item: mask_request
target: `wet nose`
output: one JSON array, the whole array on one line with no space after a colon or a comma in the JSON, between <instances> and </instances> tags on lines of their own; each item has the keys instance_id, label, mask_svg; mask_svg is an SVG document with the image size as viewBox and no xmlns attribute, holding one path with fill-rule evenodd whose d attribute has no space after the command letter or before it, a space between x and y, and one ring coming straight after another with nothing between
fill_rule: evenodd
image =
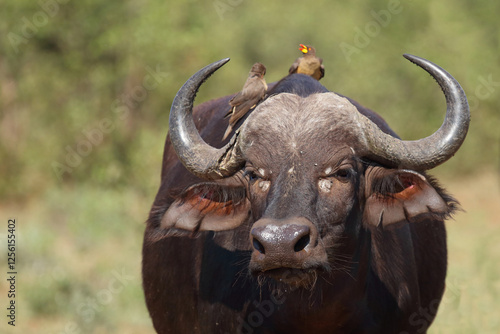
<instances>
[{"instance_id":1,"label":"wet nose","mask_svg":"<svg viewBox=\"0 0 500 334\"><path fill-rule=\"evenodd\" d=\"M255 227L252 229L251 233L253 248L262 255L271 256L277 256L285 258L303 250L311 243L311 231L309 226L298 224L287 224L285 225L270 225Z\"/></svg>"}]
</instances>

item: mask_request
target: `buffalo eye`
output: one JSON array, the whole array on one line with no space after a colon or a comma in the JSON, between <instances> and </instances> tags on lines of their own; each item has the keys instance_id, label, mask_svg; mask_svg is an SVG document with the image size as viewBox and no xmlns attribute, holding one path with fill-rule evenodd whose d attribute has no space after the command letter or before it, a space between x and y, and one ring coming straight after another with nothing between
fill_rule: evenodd
<instances>
[{"instance_id":1,"label":"buffalo eye","mask_svg":"<svg viewBox=\"0 0 500 334\"><path fill-rule=\"evenodd\" d=\"M250 185L256 185L258 186L257 190L264 192L268 190L270 186L270 181L265 177L266 173L265 169L260 168L256 169L250 166L246 166L248 167L245 169L244 175L247 179Z\"/></svg>"},{"instance_id":2,"label":"buffalo eye","mask_svg":"<svg viewBox=\"0 0 500 334\"><path fill-rule=\"evenodd\" d=\"M266 175L266 171L262 168L254 168L253 166L249 165L245 168L244 175L244 176L252 183L259 180L263 180L267 179Z\"/></svg>"},{"instance_id":3,"label":"buffalo eye","mask_svg":"<svg viewBox=\"0 0 500 334\"><path fill-rule=\"evenodd\" d=\"M251 183L252 183L259 179L260 177L254 172L256 171L250 170L246 170L244 174L248 179Z\"/></svg>"},{"instance_id":4,"label":"buffalo eye","mask_svg":"<svg viewBox=\"0 0 500 334\"><path fill-rule=\"evenodd\" d=\"M351 168L343 168L339 169L330 175L330 177L332 177L342 182L346 182L350 181L354 173Z\"/></svg>"}]
</instances>

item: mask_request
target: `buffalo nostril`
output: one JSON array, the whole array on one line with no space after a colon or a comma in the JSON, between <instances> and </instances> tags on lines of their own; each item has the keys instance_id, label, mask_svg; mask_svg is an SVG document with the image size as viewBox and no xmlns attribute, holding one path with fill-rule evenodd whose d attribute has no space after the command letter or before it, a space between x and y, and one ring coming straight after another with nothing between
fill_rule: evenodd
<instances>
[{"instance_id":1,"label":"buffalo nostril","mask_svg":"<svg viewBox=\"0 0 500 334\"><path fill-rule=\"evenodd\" d=\"M261 242L260 242L255 238L253 238L253 247L262 254L265 254L265 249Z\"/></svg>"},{"instance_id":2,"label":"buffalo nostril","mask_svg":"<svg viewBox=\"0 0 500 334\"><path fill-rule=\"evenodd\" d=\"M294 246L294 250L295 252L299 252L305 248L310 242L310 235L308 234L301 237Z\"/></svg>"}]
</instances>

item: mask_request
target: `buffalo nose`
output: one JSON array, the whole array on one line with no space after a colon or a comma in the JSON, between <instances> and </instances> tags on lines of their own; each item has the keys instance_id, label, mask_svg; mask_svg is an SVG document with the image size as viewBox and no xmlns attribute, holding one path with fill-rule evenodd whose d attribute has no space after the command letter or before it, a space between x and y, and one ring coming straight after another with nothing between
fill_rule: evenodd
<instances>
[{"instance_id":1,"label":"buffalo nose","mask_svg":"<svg viewBox=\"0 0 500 334\"><path fill-rule=\"evenodd\" d=\"M269 225L257 227L254 227L251 232L253 248L262 255L278 256L282 256L286 254L290 255L304 250L311 243L311 232L309 226L305 225L288 224L284 225Z\"/></svg>"}]
</instances>

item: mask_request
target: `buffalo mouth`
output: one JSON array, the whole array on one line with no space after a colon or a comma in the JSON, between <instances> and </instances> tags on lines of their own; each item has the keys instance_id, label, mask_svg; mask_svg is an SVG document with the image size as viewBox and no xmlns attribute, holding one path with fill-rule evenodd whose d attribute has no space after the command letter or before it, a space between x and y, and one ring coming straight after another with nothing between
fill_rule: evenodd
<instances>
[{"instance_id":1,"label":"buffalo mouth","mask_svg":"<svg viewBox=\"0 0 500 334\"><path fill-rule=\"evenodd\" d=\"M260 286L266 282L271 284L270 280L275 283L280 284L284 284L296 288L301 288L312 289L316 282L319 274L325 270L321 268L310 268L306 269L290 268L283 267L281 268L276 268L264 271L253 271L252 274L257 277Z\"/></svg>"}]
</instances>

